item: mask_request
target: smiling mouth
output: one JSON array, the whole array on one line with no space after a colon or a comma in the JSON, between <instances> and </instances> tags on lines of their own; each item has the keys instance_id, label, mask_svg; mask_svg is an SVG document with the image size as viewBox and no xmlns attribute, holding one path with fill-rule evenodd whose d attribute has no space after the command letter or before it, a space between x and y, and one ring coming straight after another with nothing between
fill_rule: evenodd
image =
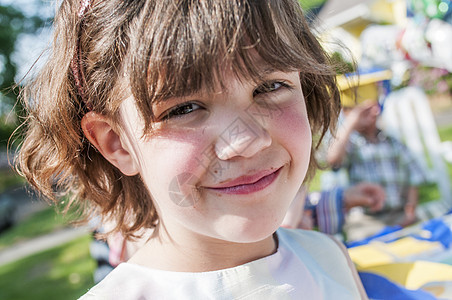
<instances>
[{"instance_id":1,"label":"smiling mouth","mask_svg":"<svg viewBox=\"0 0 452 300\"><path fill-rule=\"evenodd\" d=\"M207 189L217 192L225 194L233 194L238 195L254 193L264 189L273 183L276 180L282 168L281 166L280 168L273 172L269 174L262 176L256 176L259 178L253 179L250 177L239 178L228 183L227 185L219 187L208 187ZM250 183L238 183L241 182L245 182L247 181Z\"/></svg>"}]
</instances>

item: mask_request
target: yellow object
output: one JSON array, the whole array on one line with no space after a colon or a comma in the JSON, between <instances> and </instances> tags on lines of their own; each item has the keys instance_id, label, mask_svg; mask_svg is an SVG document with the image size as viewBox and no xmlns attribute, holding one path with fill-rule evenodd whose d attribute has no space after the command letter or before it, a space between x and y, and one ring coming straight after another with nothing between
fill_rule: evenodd
<instances>
[{"instance_id":1,"label":"yellow object","mask_svg":"<svg viewBox=\"0 0 452 300\"><path fill-rule=\"evenodd\" d=\"M448 282L452 281L452 266L440 263L421 261L415 261L417 262L398 263L394 263L376 266L360 269L360 271L369 272L381 275L404 286L409 289L417 289L424 285L433 282L447 281Z\"/></svg>"},{"instance_id":2,"label":"yellow object","mask_svg":"<svg viewBox=\"0 0 452 300\"><path fill-rule=\"evenodd\" d=\"M378 100L379 94L377 83L384 80L390 79L392 75L392 72L388 70L384 70L375 72L359 75L354 75L348 76L342 75L337 78L338 87L341 92L341 102L344 107L352 107L367 100L367 99Z\"/></svg>"},{"instance_id":3,"label":"yellow object","mask_svg":"<svg viewBox=\"0 0 452 300\"><path fill-rule=\"evenodd\" d=\"M400 258L404 258L406 257L424 253L437 250L443 250L443 246L440 242L436 242L421 240L411 237L405 237L390 243L385 244L385 250Z\"/></svg>"},{"instance_id":4,"label":"yellow object","mask_svg":"<svg viewBox=\"0 0 452 300\"><path fill-rule=\"evenodd\" d=\"M371 5L370 9L371 13L371 17L381 23L383 22L392 24L396 24L402 26L406 24L407 18L406 12L407 10L406 4L406 0L390 0L392 1L384 0L377 0Z\"/></svg>"},{"instance_id":5,"label":"yellow object","mask_svg":"<svg viewBox=\"0 0 452 300\"><path fill-rule=\"evenodd\" d=\"M384 244L379 242L369 244L360 246L348 249L348 251L352 261L355 263L358 269L376 265L380 265L389 263L394 262L394 257L384 251L375 244Z\"/></svg>"},{"instance_id":6,"label":"yellow object","mask_svg":"<svg viewBox=\"0 0 452 300\"><path fill-rule=\"evenodd\" d=\"M443 248L441 244L442 243L420 240L408 236L390 243L386 243L374 241L368 244L348 249L350 257L356 265L358 269L364 268L396 262L403 260L410 256L412 257L420 254L433 253L437 251L441 251Z\"/></svg>"}]
</instances>

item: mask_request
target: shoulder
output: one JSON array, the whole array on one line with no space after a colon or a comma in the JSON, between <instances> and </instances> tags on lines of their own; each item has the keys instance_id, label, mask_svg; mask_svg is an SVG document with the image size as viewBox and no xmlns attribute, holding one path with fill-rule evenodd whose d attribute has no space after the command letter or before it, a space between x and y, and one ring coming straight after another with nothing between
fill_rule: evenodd
<instances>
[{"instance_id":1,"label":"shoulder","mask_svg":"<svg viewBox=\"0 0 452 300\"><path fill-rule=\"evenodd\" d=\"M323 286L327 294L341 293L355 295L348 299L357 299L360 292L360 282L356 279L355 270L348 256L346 249L338 242L328 235L314 231L295 229L278 229L277 233L280 243L280 247L285 247L305 265L315 279L316 282Z\"/></svg>"}]
</instances>

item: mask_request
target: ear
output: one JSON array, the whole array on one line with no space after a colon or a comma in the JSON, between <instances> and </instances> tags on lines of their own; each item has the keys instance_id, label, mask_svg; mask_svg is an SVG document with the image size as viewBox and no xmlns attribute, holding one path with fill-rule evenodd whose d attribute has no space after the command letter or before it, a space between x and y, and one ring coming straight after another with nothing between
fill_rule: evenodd
<instances>
[{"instance_id":1,"label":"ear","mask_svg":"<svg viewBox=\"0 0 452 300\"><path fill-rule=\"evenodd\" d=\"M138 174L138 167L128 149L124 147L119 135L114 131L111 125L111 121L102 115L94 112L89 112L82 118L81 125L84 134L91 143L109 162L115 166L124 174L128 176L132 176Z\"/></svg>"}]
</instances>

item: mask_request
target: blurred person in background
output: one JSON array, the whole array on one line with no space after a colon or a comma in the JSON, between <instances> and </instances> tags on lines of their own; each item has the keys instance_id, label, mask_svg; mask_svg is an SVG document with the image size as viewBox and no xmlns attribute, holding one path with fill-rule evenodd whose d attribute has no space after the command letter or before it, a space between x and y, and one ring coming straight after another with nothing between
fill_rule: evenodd
<instances>
[{"instance_id":1,"label":"blurred person in background","mask_svg":"<svg viewBox=\"0 0 452 300\"><path fill-rule=\"evenodd\" d=\"M307 195L307 188L304 184L294 199L290 207L282 224L282 227L307 229L308 230L316 229L324 233L333 235L342 233L346 215L349 210L354 207L364 207L371 211L380 211L384 205L385 195L385 191L380 185L364 182L348 187L337 187L319 192L314 192Z\"/></svg>"},{"instance_id":2,"label":"blurred person in background","mask_svg":"<svg viewBox=\"0 0 452 300\"><path fill-rule=\"evenodd\" d=\"M407 226L417 222L416 207L418 203L418 186L425 181L425 175L412 154L404 144L381 131L377 126L377 122L381 109L376 99L368 99L353 107L344 108L345 119L328 151L327 160L333 169L343 168L347 171L350 184L354 185L364 181L381 185L384 189L386 197L384 206L379 211L365 210L365 214L356 219L352 219L346 224L345 229L349 240L358 240L376 233L388 225Z\"/></svg>"}]
</instances>

